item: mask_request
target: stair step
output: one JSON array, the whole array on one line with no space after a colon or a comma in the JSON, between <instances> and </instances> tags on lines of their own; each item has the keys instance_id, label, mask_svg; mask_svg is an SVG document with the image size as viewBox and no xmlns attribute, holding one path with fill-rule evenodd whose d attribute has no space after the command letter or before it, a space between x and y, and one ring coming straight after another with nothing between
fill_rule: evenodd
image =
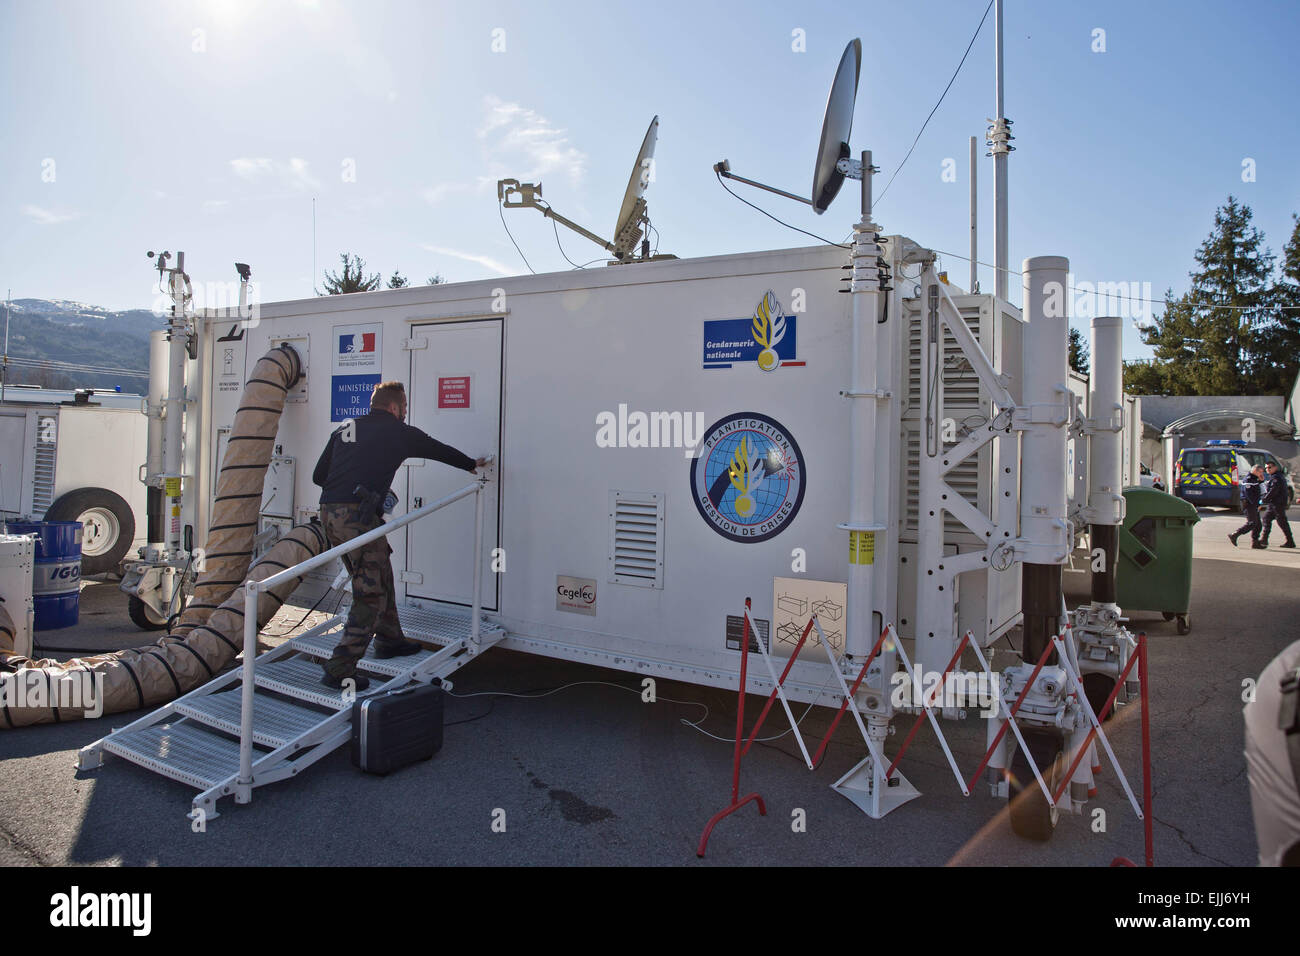
<instances>
[{"instance_id":1,"label":"stair step","mask_svg":"<svg viewBox=\"0 0 1300 956\"><path fill-rule=\"evenodd\" d=\"M374 656L374 642L372 641L364 656L358 663L359 668L369 673L375 673L392 677L404 673L434 653L427 649L407 656L384 659L379 659ZM291 639L290 643L294 649L318 659L325 660L330 658L339 640L338 633L325 633Z\"/></svg>"},{"instance_id":2,"label":"stair step","mask_svg":"<svg viewBox=\"0 0 1300 956\"><path fill-rule=\"evenodd\" d=\"M398 606L398 617L407 636L411 638L444 645L468 638L470 631L470 609L457 606L431 604L424 607ZM481 621L480 626L481 635L487 636L505 632L499 625Z\"/></svg>"},{"instance_id":3,"label":"stair step","mask_svg":"<svg viewBox=\"0 0 1300 956\"><path fill-rule=\"evenodd\" d=\"M182 719L109 736L102 741L104 750L178 781L205 791L239 772L239 743L189 720ZM261 753L254 751L255 759Z\"/></svg>"},{"instance_id":4,"label":"stair step","mask_svg":"<svg viewBox=\"0 0 1300 956\"><path fill-rule=\"evenodd\" d=\"M351 706L351 698L345 701L343 689L332 689L321 683L323 672L319 662L308 657L294 657L256 665L255 682L258 687L322 706L337 711ZM382 687L387 681L372 679L368 693Z\"/></svg>"},{"instance_id":5,"label":"stair step","mask_svg":"<svg viewBox=\"0 0 1300 956\"><path fill-rule=\"evenodd\" d=\"M257 744L277 749L309 731L328 718L329 714L306 707L298 703L260 693L255 695L253 739ZM238 684L235 689L199 697L177 705L178 711L204 724L238 736L241 727L242 694Z\"/></svg>"}]
</instances>

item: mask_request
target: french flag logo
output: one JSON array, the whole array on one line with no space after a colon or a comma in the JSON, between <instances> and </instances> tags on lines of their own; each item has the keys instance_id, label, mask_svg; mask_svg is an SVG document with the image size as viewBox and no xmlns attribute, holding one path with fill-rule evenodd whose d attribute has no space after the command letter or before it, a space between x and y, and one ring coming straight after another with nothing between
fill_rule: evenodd
<instances>
[{"instance_id":1,"label":"french flag logo","mask_svg":"<svg viewBox=\"0 0 1300 956\"><path fill-rule=\"evenodd\" d=\"M339 335L339 354L375 352L375 333L371 333L364 333L359 336L355 334ZM357 341L359 337L361 341L359 347Z\"/></svg>"}]
</instances>

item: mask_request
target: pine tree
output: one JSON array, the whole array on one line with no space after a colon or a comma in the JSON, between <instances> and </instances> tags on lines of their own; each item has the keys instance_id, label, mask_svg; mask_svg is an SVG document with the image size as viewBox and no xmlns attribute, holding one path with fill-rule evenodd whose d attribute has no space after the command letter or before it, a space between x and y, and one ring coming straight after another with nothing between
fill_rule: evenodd
<instances>
[{"instance_id":1,"label":"pine tree","mask_svg":"<svg viewBox=\"0 0 1300 956\"><path fill-rule=\"evenodd\" d=\"M1251 224L1253 212L1230 196L1226 205L1216 210L1213 230L1194 256L1199 269L1190 274L1191 290L1177 299L1166 293L1166 311L1143 334L1145 343L1154 347L1155 360L1169 395L1246 395L1268 393L1268 334L1262 334L1275 315L1272 307L1275 295L1271 280L1274 258L1262 245L1264 236Z\"/></svg>"},{"instance_id":2,"label":"pine tree","mask_svg":"<svg viewBox=\"0 0 1300 956\"><path fill-rule=\"evenodd\" d=\"M402 276L398 270L395 270L393 274L388 281L388 288L391 289L403 288L409 286L409 280Z\"/></svg>"},{"instance_id":3,"label":"pine tree","mask_svg":"<svg viewBox=\"0 0 1300 956\"><path fill-rule=\"evenodd\" d=\"M1071 327L1069 331L1069 366L1075 371L1083 375L1088 375L1090 370L1090 360L1089 347L1085 341L1082 334L1077 328Z\"/></svg>"},{"instance_id":4,"label":"pine tree","mask_svg":"<svg viewBox=\"0 0 1300 956\"><path fill-rule=\"evenodd\" d=\"M440 274L436 274L429 277L426 281L426 285L433 285L445 283L447 281L445 277Z\"/></svg>"},{"instance_id":5,"label":"pine tree","mask_svg":"<svg viewBox=\"0 0 1300 956\"><path fill-rule=\"evenodd\" d=\"M1267 383L1267 391L1277 394L1287 394L1300 372L1300 217L1293 215L1294 229L1283 251L1281 275L1273 290L1273 318L1259 332L1260 351L1267 357L1260 367L1261 378Z\"/></svg>"},{"instance_id":6,"label":"pine tree","mask_svg":"<svg viewBox=\"0 0 1300 956\"><path fill-rule=\"evenodd\" d=\"M327 294L332 295L369 291L378 289L382 280L380 274L376 273L368 277L364 275L365 263L359 256L355 257L343 252L340 256L343 267L342 273L338 275L326 272L323 285Z\"/></svg>"},{"instance_id":7,"label":"pine tree","mask_svg":"<svg viewBox=\"0 0 1300 956\"><path fill-rule=\"evenodd\" d=\"M1166 395L1166 381L1158 365L1152 360L1134 360L1123 363L1123 391L1128 394L1139 395Z\"/></svg>"}]
</instances>

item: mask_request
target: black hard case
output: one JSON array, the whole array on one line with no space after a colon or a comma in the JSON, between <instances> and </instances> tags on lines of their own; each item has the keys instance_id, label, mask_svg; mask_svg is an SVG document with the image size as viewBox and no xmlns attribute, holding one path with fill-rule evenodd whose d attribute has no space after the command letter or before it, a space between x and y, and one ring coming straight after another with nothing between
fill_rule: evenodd
<instances>
[{"instance_id":1,"label":"black hard case","mask_svg":"<svg viewBox=\"0 0 1300 956\"><path fill-rule=\"evenodd\" d=\"M436 684L416 684L385 693L360 698L352 704L352 728L351 755L353 764L363 771L383 775L415 762L431 758L442 747L443 733L444 691Z\"/></svg>"}]
</instances>

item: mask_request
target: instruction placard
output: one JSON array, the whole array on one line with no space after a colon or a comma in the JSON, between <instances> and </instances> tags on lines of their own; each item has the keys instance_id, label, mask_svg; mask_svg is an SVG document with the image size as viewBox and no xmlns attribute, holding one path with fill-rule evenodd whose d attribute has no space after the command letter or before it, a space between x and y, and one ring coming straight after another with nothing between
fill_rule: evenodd
<instances>
[{"instance_id":1,"label":"instruction placard","mask_svg":"<svg viewBox=\"0 0 1300 956\"><path fill-rule=\"evenodd\" d=\"M773 579L773 598L775 637L772 653L776 656L791 656L812 616L816 614L828 643L837 654L843 650L846 623L847 585L843 583L779 577ZM825 653L819 649L821 638L814 626L804 644L800 655L809 655L815 651L816 659L824 661Z\"/></svg>"},{"instance_id":2,"label":"instruction placard","mask_svg":"<svg viewBox=\"0 0 1300 956\"><path fill-rule=\"evenodd\" d=\"M874 564L875 542L875 532L869 531L850 531L849 548L849 564L870 565Z\"/></svg>"},{"instance_id":3,"label":"instruction placard","mask_svg":"<svg viewBox=\"0 0 1300 956\"><path fill-rule=\"evenodd\" d=\"M744 617L739 615L726 615L726 647L730 650L739 651L745 628ZM771 653L770 630L770 621L762 619L755 619L751 617L751 621L758 632L757 640L752 628L750 632L749 649L750 653L760 653L758 640L762 640L762 646Z\"/></svg>"},{"instance_id":4,"label":"instruction placard","mask_svg":"<svg viewBox=\"0 0 1300 956\"><path fill-rule=\"evenodd\" d=\"M470 409L470 375L443 377L438 377L438 409Z\"/></svg>"}]
</instances>

